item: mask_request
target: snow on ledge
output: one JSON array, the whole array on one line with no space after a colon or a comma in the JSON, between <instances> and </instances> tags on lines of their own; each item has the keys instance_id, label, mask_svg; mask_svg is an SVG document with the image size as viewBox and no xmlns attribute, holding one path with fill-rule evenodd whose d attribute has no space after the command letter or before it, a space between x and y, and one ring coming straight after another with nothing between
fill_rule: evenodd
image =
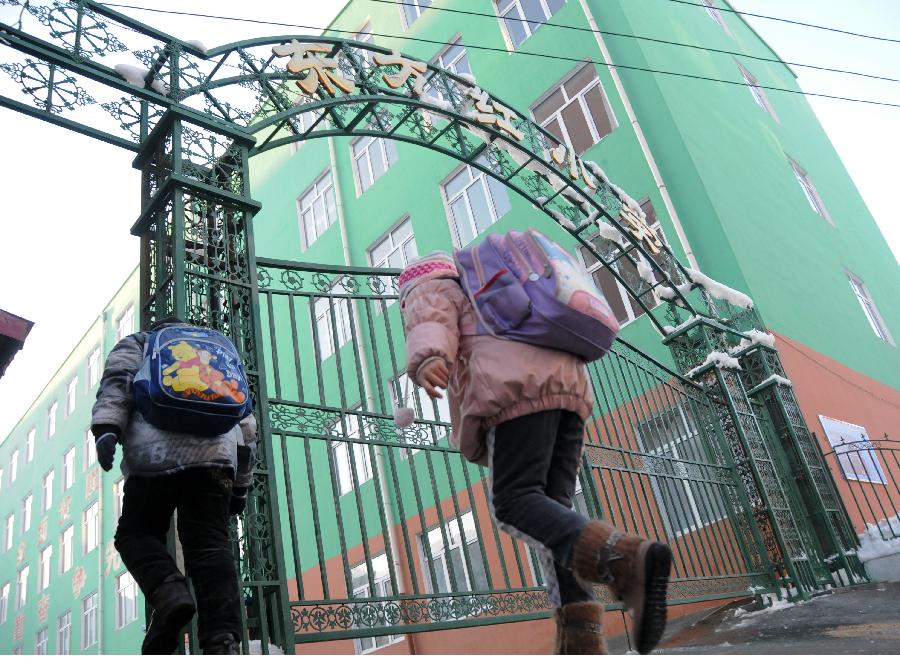
<instances>
[{"instance_id":1,"label":"snow on ledge","mask_svg":"<svg viewBox=\"0 0 900 669\"><path fill-rule=\"evenodd\" d=\"M735 306L748 309L753 307L753 302L750 297L736 290L714 280L710 278L701 272L693 269L687 269L686 271L690 279L695 283L700 285L715 298L722 299Z\"/></svg>"},{"instance_id":2,"label":"snow on ledge","mask_svg":"<svg viewBox=\"0 0 900 669\"><path fill-rule=\"evenodd\" d=\"M113 67L117 73L130 84L141 87L145 87L145 81L150 72L149 69L139 67L126 64L118 64Z\"/></svg>"},{"instance_id":3,"label":"snow on ledge","mask_svg":"<svg viewBox=\"0 0 900 669\"><path fill-rule=\"evenodd\" d=\"M689 378L693 376L702 368L711 363L721 369L731 369L742 370L737 359L732 357L727 353L719 351L712 351L706 358L702 364L688 371L686 375Z\"/></svg>"}]
</instances>

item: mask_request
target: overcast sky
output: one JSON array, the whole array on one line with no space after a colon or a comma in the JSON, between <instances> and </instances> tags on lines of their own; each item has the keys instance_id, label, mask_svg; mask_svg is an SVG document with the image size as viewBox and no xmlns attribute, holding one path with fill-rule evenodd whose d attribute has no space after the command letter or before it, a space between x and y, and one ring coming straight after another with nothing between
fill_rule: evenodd
<instances>
[{"instance_id":1,"label":"overcast sky","mask_svg":"<svg viewBox=\"0 0 900 669\"><path fill-rule=\"evenodd\" d=\"M0 134L3 150L0 160L0 187L3 199L0 245L0 307L37 323L0 383L0 440L6 436L136 264L139 244L127 232L139 213L139 172L131 168L131 153L4 109L0 109ZM810 98L811 103L895 253L900 256L900 223L894 202L898 179L897 157L900 153L900 109ZM752 18L751 23L784 59L900 78L900 43L880 42ZM736 9L900 39L900 1L885 0L735 0ZM273 0L130 0L127 4L218 15L325 26L344 4L344 0L321 0L286 3ZM200 40L209 47L241 39L285 32L279 28L120 9L140 20L185 39ZM900 103L900 85L794 68L804 90ZM15 22L16 8L0 5L0 19ZM0 73L0 90L9 85L5 74ZM658 4L667 0L629 0Z\"/></svg>"}]
</instances>

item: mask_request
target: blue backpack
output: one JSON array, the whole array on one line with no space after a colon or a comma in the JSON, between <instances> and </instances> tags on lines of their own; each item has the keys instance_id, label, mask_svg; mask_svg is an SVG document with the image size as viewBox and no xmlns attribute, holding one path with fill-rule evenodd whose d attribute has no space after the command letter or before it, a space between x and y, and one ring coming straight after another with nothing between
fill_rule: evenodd
<instances>
[{"instance_id":1,"label":"blue backpack","mask_svg":"<svg viewBox=\"0 0 900 669\"><path fill-rule=\"evenodd\" d=\"M138 410L149 423L161 429L205 436L214 436L226 433L253 411L246 375L238 353L232 341L218 331L186 324L176 324L148 333L144 344L144 358L140 369L134 378L133 392Z\"/></svg>"}]
</instances>

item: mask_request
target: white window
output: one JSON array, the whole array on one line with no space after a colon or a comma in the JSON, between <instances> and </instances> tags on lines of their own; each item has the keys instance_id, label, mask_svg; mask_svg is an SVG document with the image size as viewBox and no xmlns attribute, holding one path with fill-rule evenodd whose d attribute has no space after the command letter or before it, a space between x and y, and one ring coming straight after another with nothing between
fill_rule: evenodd
<instances>
[{"instance_id":1,"label":"white window","mask_svg":"<svg viewBox=\"0 0 900 669\"><path fill-rule=\"evenodd\" d=\"M510 210L509 198L504 185L492 177L466 164L442 184L442 192L449 214L449 219L454 236L454 242L459 249L465 246Z\"/></svg>"},{"instance_id":2,"label":"white window","mask_svg":"<svg viewBox=\"0 0 900 669\"><path fill-rule=\"evenodd\" d=\"M558 87L553 90L532 107L532 113L536 122L561 141L564 145L571 146L578 155L596 144L617 127L617 123L599 79L595 66L591 62L581 66Z\"/></svg>"},{"instance_id":3,"label":"white window","mask_svg":"<svg viewBox=\"0 0 900 669\"><path fill-rule=\"evenodd\" d=\"M62 532L60 543L60 555L59 566L61 575L67 572L71 569L73 562L73 549L74 525L70 525Z\"/></svg>"},{"instance_id":4,"label":"white window","mask_svg":"<svg viewBox=\"0 0 900 669\"><path fill-rule=\"evenodd\" d=\"M131 574L126 571L117 577L116 582L116 623L117 629L120 629L136 620L138 615L137 586Z\"/></svg>"},{"instance_id":5,"label":"white window","mask_svg":"<svg viewBox=\"0 0 900 669\"><path fill-rule=\"evenodd\" d=\"M78 378L76 375L70 381L67 386L66 393L66 404L65 415L67 416L71 415L75 407Z\"/></svg>"},{"instance_id":6,"label":"white window","mask_svg":"<svg viewBox=\"0 0 900 669\"><path fill-rule=\"evenodd\" d=\"M124 503L124 491L125 479L120 477L113 485L113 490L115 506L115 517L117 521L121 517Z\"/></svg>"},{"instance_id":7,"label":"white window","mask_svg":"<svg viewBox=\"0 0 900 669\"><path fill-rule=\"evenodd\" d=\"M702 462L707 461L698 432L691 415L683 410L681 406L675 406L637 425L637 434L640 448L651 460L654 472L660 472L649 477L668 536L680 536L710 524L724 517L726 513L718 488L712 484L690 479L685 461Z\"/></svg>"},{"instance_id":8,"label":"white window","mask_svg":"<svg viewBox=\"0 0 900 669\"><path fill-rule=\"evenodd\" d=\"M42 479L42 502L41 506L42 512L46 512L50 510L53 500L53 486L55 475L55 471L51 469Z\"/></svg>"},{"instance_id":9,"label":"white window","mask_svg":"<svg viewBox=\"0 0 900 669\"><path fill-rule=\"evenodd\" d=\"M39 555L39 573L38 592L42 591L49 587L51 572L51 564L53 548L51 544L42 549Z\"/></svg>"},{"instance_id":10,"label":"white window","mask_svg":"<svg viewBox=\"0 0 900 669\"><path fill-rule=\"evenodd\" d=\"M399 5L404 19L405 27L408 28L418 19L431 4L431 0L400 0Z\"/></svg>"},{"instance_id":11,"label":"white window","mask_svg":"<svg viewBox=\"0 0 900 669\"><path fill-rule=\"evenodd\" d=\"M733 36L719 10L715 5L714 0L702 0L702 2L705 7L708 14L722 29L728 36Z\"/></svg>"},{"instance_id":12,"label":"white window","mask_svg":"<svg viewBox=\"0 0 900 669\"><path fill-rule=\"evenodd\" d=\"M99 345L90 352L88 360L88 387L91 388L95 386L100 379L101 369L100 347Z\"/></svg>"},{"instance_id":13,"label":"white window","mask_svg":"<svg viewBox=\"0 0 900 669\"><path fill-rule=\"evenodd\" d=\"M370 263L373 268L386 268L403 269L414 258L418 255L415 238L410 218L407 217L392 229L379 241L370 248L369 253Z\"/></svg>"},{"instance_id":14,"label":"white window","mask_svg":"<svg viewBox=\"0 0 900 669\"><path fill-rule=\"evenodd\" d=\"M71 488L74 482L75 466L75 447L71 446L65 453L63 459L63 478L62 482L63 486L63 492Z\"/></svg>"},{"instance_id":15,"label":"white window","mask_svg":"<svg viewBox=\"0 0 900 669\"><path fill-rule=\"evenodd\" d=\"M357 194L361 194L370 188L397 160L396 146L394 141L380 137L358 137L351 143L350 148L356 178Z\"/></svg>"},{"instance_id":16,"label":"white window","mask_svg":"<svg viewBox=\"0 0 900 669\"><path fill-rule=\"evenodd\" d=\"M48 440L56 433L56 416L58 408L58 403L54 401L48 409L46 419L46 432Z\"/></svg>"},{"instance_id":17,"label":"white window","mask_svg":"<svg viewBox=\"0 0 900 669\"><path fill-rule=\"evenodd\" d=\"M71 611L67 611L58 617L57 636L57 655L69 655L71 651Z\"/></svg>"},{"instance_id":18,"label":"white window","mask_svg":"<svg viewBox=\"0 0 900 669\"><path fill-rule=\"evenodd\" d=\"M788 158L796 179L800 186L808 202L814 211L826 220L833 225L833 222L816 188L808 174L801 166L792 159Z\"/></svg>"},{"instance_id":19,"label":"white window","mask_svg":"<svg viewBox=\"0 0 900 669\"><path fill-rule=\"evenodd\" d=\"M29 463L34 460L36 433L36 431L33 427L28 433L26 439L26 449L25 462ZM55 430L55 402L53 406L54 412L54 432Z\"/></svg>"},{"instance_id":20,"label":"white window","mask_svg":"<svg viewBox=\"0 0 900 669\"><path fill-rule=\"evenodd\" d=\"M130 304L121 314L116 321L116 331L117 341L135 332L135 318L134 305Z\"/></svg>"},{"instance_id":21,"label":"white window","mask_svg":"<svg viewBox=\"0 0 900 669\"><path fill-rule=\"evenodd\" d=\"M315 328L320 354L320 360L324 360L334 354L336 350L351 340L350 299L345 297L327 297L323 296L314 299L314 308ZM337 292L341 289L338 284L332 287L332 292Z\"/></svg>"},{"instance_id":22,"label":"white window","mask_svg":"<svg viewBox=\"0 0 900 669\"><path fill-rule=\"evenodd\" d=\"M466 49L460 43L458 38L436 57L434 64L441 68L458 75L473 75L470 65ZM435 79L435 83L426 86L426 90L432 95L443 100L447 100L447 92L437 83L439 79Z\"/></svg>"},{"instance_id":23,"label":"white window","mask_svg":"<svg viewBox=\"0 0 900 669\"><path fill-rule=\"evenodd\" d=\"M471 511L444 523L443 527L435 527L427 532L427 538L420 533L417 537L422 568L427 592L432 593L444 593L488 590L489 586L482 552L473 514ZM432 579L432 566L435 573Z\"/></svg>"},{"instance_id":24,"label":"white window","mask_svg":"<svg viewBox=\"0 0 900 669\"><path fill-rule=\"evenodd\" d=\"M47 627L43 627L36 632L35 651L35 655L47 655L48 633Z\"/></svg>"},{"instance_id":25,"label":"white window","mask_svg":"<svg viewBox=\"0 0 900 669\"><path fill-rule=\"evenodd\" d=\"M870 325L877 336L884 341L893 345L895 343L868 290L863 282L857 277L851 273L847 272L851 288L859 303Z\"/></svg>"},{"instance_id":26,"label":"white window","mask_svg":"<svg viewBox=\"0 0 900 669\"><path fill-rule=\"evenodd\" d=\"M18 467L19 453L18 449L11 454L9 467L10 471L10 484L14 483L17 477Z\"/></svg>"},{"instance_id":27,"label":"white window","mask_svg":"<svg viewBox=\"0 0 900 669\"><path fill-rule=\"evenodd\" d=\"M346 494L354 489L354 474L359 485L372 479L373 473L371 458L367 444L350 441L331 441L331 449L334 471L336 472L339 491L340 496ZM360 437L359 418L356 414L345 414L343 425L340 420L332 424L329 431L333 438L344 438L351 440Z\"/></svg>"},{"instance_id":28,"label":"white window","mask_svg":"<svg viewBox=\"0 0 900 669\"><path fill-rule=\"evenodd\" d=\"M6 519L4 537L4 550L8 551L12 548L14 533L14 514L10 514Z\"/></svg>"},{"instance_id":29,"label":"white window","mask_svg":"<svg viewBox=\"0 0 900 669\"><path fill-rule=\"evenodd\" d=\"M22 533L29 531L31 525L33 496L30 492L22 501L21 516Z\"/></svg>"},{"instance_id":30,"label":"white window","mask_svg":"<svg viewBox=\"0 0 900 669\"><path fill-rule=\"evenodd\" d=\"M578 251L587 270L590 274L595 284L603 294L621 326L629 323L644 313L644 307L630 295L624 286L609 269L605 267L587 247L579 247ZM634 264L623 259L617 262L616 270L621 277L631 285L644 285ZM655 212L649 199L641 203L641 208L645 215L647 223L656 233L661 240L665 239ZM597 234L590 242L596 251L603 257L610 257L613 252L613 242ZM643 296L644 302L652 307L658 303L654 293L648 293ZM637 251L632 250L629 255L634 259L638 258ZM663 276L654 272L655 281L661 281ZM660 263L663 258L656 256Z\"/></svg>"},{"instance_id":31,"label":"white window","mask_svg":"<svg viewBox=\"0 0 900 669\"><path fill-rule=\"evenodd\" d=\"M93 465L97 460L95 441L92 431L88 428L85 432L84 437L84 452L83 463L84 469L87 469Z\"/></svg>"},{"instance_id":32,"label":"white window","mask_svg":"<svg viewBox=\"0 0 900 669\"><path fill-rule=\"evenodd\" d=\"M299 134L305 133L313 127L320 117L324 115L324 110L320 109L316 111L307 110L294 116L291 121ZM304 95L299 95L294 101L294 105L297 106L310 103L315 101L315 99ZM291 155L295 154L299 148L303 145L304 141L297 141L290 144Z\"/></svg>"},{"instance_id":33,"label":"white window","mask_svg":"<svg viewBox=\"0 0 900 669\"><path fill-rule=\"evenodd\" d=\"M390 597L395 595L390 576L387 557L385 552L371 558L371 581L370 572L365 562L351 568L352 596L354 600L372 597ZM357 654L363 654L391 644L403 639L403 635L388 635L383 636L354 639L355 650Z\"/></svg>"},{"instance_id":34,"label":"white window","mask_svg":"<svg viewBox=\"0 0 900 669\"><path fill-rule=\"evenodd\" d=\"M495 0L496 7L508 38L513 48L517 48L565 4L565 0Z\"/></svg>"},{"instance_id":35,"label":"white window","mask_svg":"<svg viewBox=\"0 0 900 669\"><path fill-rule=\"evenodd\" d=\"M82 536L83 553L87 554L93 550L98 546L99 538L99 503L95 501L88 508L83 511Z\"/></svg>"},{"instance_id":36,"label":"white window","mask_svg":"<svg viewBox=\"0 0 900 669\"><path fill-rule=\"evenodd\" d=\"M11 587L9 582L5 582L0 589L0 625L6 622L8 616L10 591Z\"/></svg>"},{"instance_id":37,"label":"white window","mask_svg":"<svg viewBox=\"0 0 900 669\"><path fill-rule=\"evenodd\" d=\"M99 600L97 592L93 592L82 600L81 646L82 650L86 649L94 645L97 641L98 619L98 614Z\"/></svg>"},{"instance_id":38,"label":"white window","mask_svg":"<svg viewBox=\"0 0 900 669\"><path fill-rule=\"evenodd\" d=\"M297 204L302 244L304 249L309 248L337 219L337 211L331 173L328 172L316 181L313 185L298 198Z\"/></svg>"},{"instance_id":39,"label":"white window","mask_svg":"<svg viewBox=\"0 0 900 669\"><path fill-rule=\"evenodd\" d=\"M450 422L449 404L447 393L443 392L443 397L439 399L431 399L424 389L412 383L408 379L406 372L392 380L389 387L393 403L399 406L405 406L413 409L417 420L440 422L447 424ZM440 425L435 425L431 434L435 443L447 435L447 429ZM401 457L407 457L416 453L419 449L402 449Z\"/></svg>"},{"instance_id":40,"label":"white window","mask_svg":"<svg viewBox=\"0 0 900 669\"><path fill-rule=\"evenodd\" d=\"M742 77L747 85L755 102L770 115L777 120L774 110L758 80L746 67L738 63L738 67Z\"/></svg>"},{"instance_id":41,"label":"white window","mask_svg":"<svg viewBox=\"0 0 900 669\"><path fill-rule=\"evenodd\" d=\"M23 608L27 600L27 587L30 567L26 565L18 572L17 581L17 610Z\"/></svg>"}]
</instances>

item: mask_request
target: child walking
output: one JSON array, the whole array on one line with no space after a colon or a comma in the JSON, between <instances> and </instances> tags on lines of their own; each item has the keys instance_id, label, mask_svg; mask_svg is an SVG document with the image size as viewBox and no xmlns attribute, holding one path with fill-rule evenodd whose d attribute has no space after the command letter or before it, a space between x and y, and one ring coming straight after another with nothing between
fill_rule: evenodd
<instances>
[{"instance_id":1,"label":"child walking","mask_svg":"<svg viewBox=\"0 0 900 669\"><path fill-rule=\"evenodd\" d=\"M672 556L667 545L624 533L603 521L590 521L573 510L573 499L583 446L584 426L592 411L592 393L584 361L568 352L492 336L476 334L478 314L461 286L456 261L446 253L438 252L413 261L399 277L400 297L406 335L408 376L432 398L441 398L440 388L448 389L453 443L468 460L489 467L492 511L499 528L535 547L545 572L547 593L555 608L556 654L605 654L607 650L602 631L603 606L596 599L592 584L606 584L632 615L637 651L648 654L661 639L666 623L666 591Z\"/></svg>"}]
</instances>

